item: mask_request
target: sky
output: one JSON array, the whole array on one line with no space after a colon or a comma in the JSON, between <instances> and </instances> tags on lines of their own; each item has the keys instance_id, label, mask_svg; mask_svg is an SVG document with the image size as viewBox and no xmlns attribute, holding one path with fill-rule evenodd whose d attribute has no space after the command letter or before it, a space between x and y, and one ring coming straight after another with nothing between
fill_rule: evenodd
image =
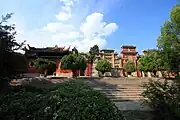
<instances>
[{"instance_id":1,"label":"sky","mask_svg":"<svg viewBox=\"0 0 180 120\"><path fill-rule=\"evenodd\" d=\"M123 45L133 45L137 46L137 50L140 54L142 50L156 48L156 42L157 38L160 34L160 29L164 22L169 19L169 15L172 8L179 0L1 0L0 9L0 15L4 15L7 13L14 13L14 14L7 24L15 24L17 32L16 39L19 42L26 40L26 43L34 47L51 47L57 45L61 47L65 46L67 47L71 46L71 48L76 47L79 51L84 52L89 51L89 48L96 44L101 48L109 48L114 49L118 52L120 52L120 47Z\"/></svg>"}]
</instances>

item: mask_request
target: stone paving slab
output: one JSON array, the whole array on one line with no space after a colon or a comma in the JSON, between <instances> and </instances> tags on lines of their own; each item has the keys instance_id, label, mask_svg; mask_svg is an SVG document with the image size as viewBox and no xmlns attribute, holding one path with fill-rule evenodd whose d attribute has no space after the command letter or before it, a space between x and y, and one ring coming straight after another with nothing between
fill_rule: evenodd
<instances>
[{"instance_id":1,"label":"stone paving slab","mask_svg":"<svg viewBox=\"0 0 180 120\"><path fill-rule=\"evenodd\" d=\"M133 110L144 111L148 111L151 110L147 107L149 106L142 105L142 102L140 101L125 101L123 102L114 102L117 107L121 110Z\"/></svg>"}]
</instances>

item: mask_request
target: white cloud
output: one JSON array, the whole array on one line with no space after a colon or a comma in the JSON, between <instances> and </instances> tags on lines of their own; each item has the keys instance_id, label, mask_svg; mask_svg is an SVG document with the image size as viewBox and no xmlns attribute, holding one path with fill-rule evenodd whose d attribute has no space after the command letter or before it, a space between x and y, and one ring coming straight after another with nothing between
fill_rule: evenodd
<instances>
[{"instance_id":1,"label":"white cloud","mask_svg":"<svg viewBox=\"0 0 180 120\"><path fill-rule=\"evenodd\" d=\"M76 1L78 0L60 0L63 4L63 5L60 12L61 14L56 15L56 17L57 21L48 23L43 27L35 30L31 30L25 29L23 33L19 34L18 34L17 38L20 40L27 40L27 43L35 47L39 47L56 46L54 45L63 46L69 46L73 47L75 46L80 51L86 52L89 51L89 48L96 44L101 48L102 48L106 47L107 43L106 39L105 38L110 35L118 29L118 25L115 23L109 23L105 22L104 17L102 13L97 13L97 12L90 14L86 16L85 20L81 21L80 26L71 22L66 22L63 20L69 20L65 17L68 17L62 12L66 12L70 15L72 14L71 9ZM64 18L62 17L62 13L64 14Z\"/></svg>"},{"instance_id":2,"label":"white cloud","mask_svg":"<svg viewBox=\"0 0 180 120\"><path fill-rule=\"evenodd\" d=\"M105 36L109 35L117 29L118 27L116 23L112 23L108 24L107 23L103 21L103 14L99 13L94 13L92 14L88 16L87 15L86 22L81 25L80 29L84 34L85 37L89 38L99 36Z\"/></svg>"},{"instance_id":3,"label":"white cloud","mask_svg":"<svg viewBox=\"0 0 180 120\"><path fill-rule=\"evenodd\" d=\"M64 24L60 22L55 22L53 23L48 23L44 28L43 26L42 31L49 32L53 32L55 33L60 32L64 32L62 33L66 32L70 32L74 30L76 28L72 25L66 24Z\"/></svg>"},{"instance_id":4,"label":"white cloud","mask_svg":"<svg viewBox=\"0 0 180 120\"><path fill-rule=\"evenodd\" d=\"M61 21L66 21L70 19L71 18L71 14L69 13L60 11L56 16L57 19Z\"/></svg>"},{"instance_id":5,"label":"white cloud","mask_svg":"<svg viewBox=\"0 0 180 120\"><path fill-rule=\"evenodd\" d=\"M79 32L69 32L67 33L57 33L54 35L52 35L52 39L54 40L58 40L62 43L65 43L69 41L73 41L75 39L79 38L80 36Z\"/></svg>"},{"instance_id":6,"label":"white cloud","mask_svg":"<svg viewBox=\"0 0 180 120\"><path fill-rule=\"evenodd\" d=\"M60 1L63 5L61 8L60 12L56 15L56 19L60 21L65 21L69 20L72 16L71 13L72 15L71 10L75 2L79 1L77 0L60 0Z\"/></svg>"}]
</instances>

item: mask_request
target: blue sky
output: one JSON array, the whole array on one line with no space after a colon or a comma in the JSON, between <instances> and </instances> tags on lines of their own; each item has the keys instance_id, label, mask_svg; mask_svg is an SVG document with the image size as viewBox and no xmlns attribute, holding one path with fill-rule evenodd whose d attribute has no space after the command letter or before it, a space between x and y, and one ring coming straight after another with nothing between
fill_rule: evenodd
<instances>
[{"instance_id":1,"label":"blue sky","mask_svg":"<svg viewBox=\"0 0 180 120\"><path fill-rule=\"evenodd\" d=\"M14 14L9 23L15 23L17 27L17 40L20 41L26 40L31 46L40 47L52 46L56 45L61 46L73 46L77 47L81 51L88 51L92 45L97 44L102 48L111 48L116 49L119 53L121 45L137 45L137 50L141 53L142 49L156 48L156 40L160 33L160 27L163 25L164 21L169 19L169 15L171 8L178 2L175 0L1 0L0 11L1 15L13 12Z\"/></svg>"}]
</instances>

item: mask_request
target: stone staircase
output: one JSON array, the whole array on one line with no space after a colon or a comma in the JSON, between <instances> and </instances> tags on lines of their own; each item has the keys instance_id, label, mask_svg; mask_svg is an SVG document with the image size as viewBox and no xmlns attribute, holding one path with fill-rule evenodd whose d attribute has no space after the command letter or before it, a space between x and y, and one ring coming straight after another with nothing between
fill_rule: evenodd
<instances>
[{"instance_id":1,"label":"stone staircase","mask_svg":"<svg viewBox=\"0 0 180 120\"><path fill-rule=\"evenodd\" d=\"M119 85L115 88L93 88L95 89L106 95L108 98L115 102L116 100L116 102L121 101L136 101L142 99L141 93L143 92L143 88L139 86L131 86L123 85Z\"/></svg>"},{"instance_id":2,"label":"stone staircase","mask_svg":"<svg viewBox=\"0 0 180 120\"><path fill-rule=\"evenodd\" d=\"M90 84L94 89L99 91L116 104L117 107L121 110L139 110L141 111L148 110L147 106L143 106L142 103L143 96L142 98L141 94L144 89L141 87L139 83L138 84L136 83L131 82L127 83L122 82L121 84L117 84L115 85L99 82L97 81L99 80L94 80L90 82Z\"/></svg>"}]
</instances>

